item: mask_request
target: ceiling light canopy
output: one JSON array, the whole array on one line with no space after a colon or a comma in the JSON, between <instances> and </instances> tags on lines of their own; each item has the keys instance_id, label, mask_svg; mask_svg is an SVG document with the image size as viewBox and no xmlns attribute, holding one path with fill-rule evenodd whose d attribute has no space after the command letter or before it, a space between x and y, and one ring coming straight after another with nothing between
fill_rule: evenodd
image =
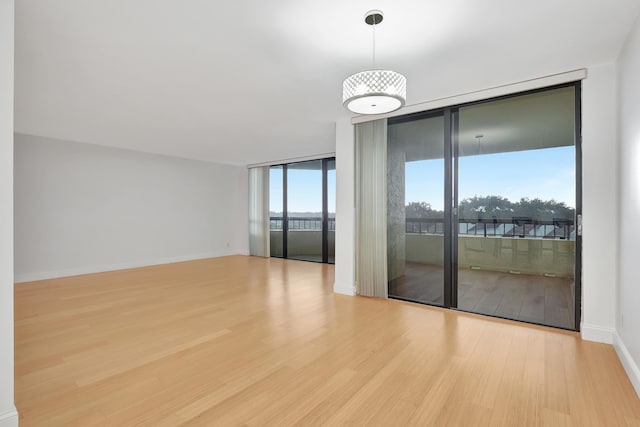
<instances>
[{"instance_id":1,"label":"ceiling light canopy","mask_svg":"<svg viewBox=\"0 0 640 427\"><path fill-rule=\"evenodd\" d=\"M357 73L350 76L343 82L343 105L352 112L359 114L381 114L394 111L402 107L406 100L406 78L401 74L391 70L375 69L375 28L383 19L382 11L372 10L365 15L365 23L373 27L373 69Z\"/></svg>"}]
</instances>

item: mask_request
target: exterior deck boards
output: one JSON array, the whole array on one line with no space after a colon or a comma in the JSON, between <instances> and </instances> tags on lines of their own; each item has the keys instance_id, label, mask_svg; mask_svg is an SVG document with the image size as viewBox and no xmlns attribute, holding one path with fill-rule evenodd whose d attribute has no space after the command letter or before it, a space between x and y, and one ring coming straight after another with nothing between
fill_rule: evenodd
<instances>
[{"instance_id":1,"label":"exterior deck boards","mask_svg":"<svg viewBox=\"0 0 640 427\"><path fill-rule=\"evenodd\" d=\"M466 311L568 329L574 329L573 302L573 281L567 278L538 276L481 270L460 269L458 273L459 288L458 293L458 308ZM404 277L396 279L392 284L390 294L422 302L439 305L443 305L443 278L442 267L419 263L407 262Z\"/></svg>"}]
</instances>

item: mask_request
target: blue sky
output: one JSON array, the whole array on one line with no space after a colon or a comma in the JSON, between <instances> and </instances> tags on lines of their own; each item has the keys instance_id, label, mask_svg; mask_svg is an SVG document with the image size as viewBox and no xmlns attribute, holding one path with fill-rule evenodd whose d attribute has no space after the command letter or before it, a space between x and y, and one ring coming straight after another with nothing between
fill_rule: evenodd
<instances>
[{"instance_id":1,"label":"blue sky","mask_svg":"<svg viewBox=\"0 0 640 427\"><path fill-rule=\"evenodd\" d=\"M459 199L476 196L499 195L515 201L523 197L562 201L571 207L575 207L575 150L573 146L463 157L459 158ZM444 209L444 161L440 159L411 162L407 163L405 169L405 203L424 201L430 203L434 209ZM308 170L289 170L288 182L289 202L289 212L321 212L321 201L322 191L320 171ZM282 206L282 169L271 169L270 186L270 211L281 211L275 206ZM335 170L330 170L328 175L329 187L329 212L335 212Z\"/></svg>"},{"instance_id":2,"label":"blue sky","mask_svg":"<svg viewBox=\"0 0 640 427\"><path fill-rule=\"evenodd\" d=\"M321 171L313 170L294 170L290 169L288 172L288 212L322 212L322 175ZM277 212L282 211L282 169L271 169L270 178L270 210ZM335 214L335 201L336 197L335 192L336 185L335 176L335 170L329 170L327 175L328 183L328 211Z\"/></svg>"},{"instance_id":3,"label":"blue sky","mask_svg":"<svg viewBox=\"0 0 640 427\"><path fill-rule=\"evenodd\" d=\"M565 203L571 207L575 207L575 150L573 146L533 150L461 157L459 161L459 200L475 196L499 195L517 202L521 197L538 198L545 200L554 199ZM410 162L405 165L405 203L424 201L431 203L432 208L442 210L444 205L444 160L433 160Z\"/></svg>"}]
</instances>

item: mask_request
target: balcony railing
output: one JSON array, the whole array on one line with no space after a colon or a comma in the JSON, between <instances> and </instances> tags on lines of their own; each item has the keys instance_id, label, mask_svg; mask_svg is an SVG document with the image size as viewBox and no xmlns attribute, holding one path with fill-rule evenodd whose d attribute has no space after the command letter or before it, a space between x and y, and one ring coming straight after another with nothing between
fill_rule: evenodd
<instances>
[{"instance_id":1,"label":"balcony railing","mask_svg":"<svg viewBox=\"0 0 640 427\"><path fill-rule=\"evenodd\" d=\"M460 219L458 226L458 263L460 267L504 272L515 271L524 274L545 275L561 277L572 277L575 252L575 234L573 221L564 219L546 220L536 220L526 217L514 217L510 219ZM402 244L405 261L442 266L444 261L444 222L442 218L406 218L405 240ZM301 217L288 217L289 224L288 247L290 254L321 257L322 217ZM271 217L271 254L280 257L283 250L283 217ZM335 218L328 218L330 249L335 246Z\"/></svg>"},{"instance_id":2,"label":"balcony railing","mask_svg":"<svg viewBox=\"0 0 640 427\"><path fill-rule=\"evenodd\" d=\"M287 218L288 220L288 230L322 230L322 217L291 217L291 216ZM272 217L270 219L270 230L283 230L284 217ZM328 231L335 231L335 218L330 217L328 220Z\"/></svg>"},{"instance_id":3,"label":"balcony railing","mask_svg":"<svg viewBox=\"0 0 640 427\"><path fill-rule=\"evenodd\" d=\"M458 219L458 234L487 237L508 237L562 239L575 240L574 225L573 220L564 219L542 220L533 219L529 217L514 217L510 219ZM406 234L444 234L444 222L442 218L406 218Z\"/></svg>"},{"instance_id":4,"label":"balcony railing","mask_svg":"<svg viewBox=\"0 0 640 427\"><path fill-rule=\"evenodd\" d=\"M514 217L510 219L458 219L458 234L463 235L489 237L510 237L531 238L562 239L575 240L575 230L573 220L565 219L539 220L528 217ZM410 234L444 234L444 223L442 218L406 218L405 233ZM322 230L322 217L288 217L288 230ZM270 230L283 230L284 217L270 217ZM335 231L335 218L328 218L328 231Z\"/></svg>"}]
</instances>

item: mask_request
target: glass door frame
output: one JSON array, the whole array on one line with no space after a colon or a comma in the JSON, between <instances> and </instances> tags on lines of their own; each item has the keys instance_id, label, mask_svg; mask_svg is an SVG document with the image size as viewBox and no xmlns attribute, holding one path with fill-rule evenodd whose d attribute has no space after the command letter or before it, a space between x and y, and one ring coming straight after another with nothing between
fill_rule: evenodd
<instances>
[{"instance_id":1,"label":"glass door frame","mask_svg":"<svg viewBox=\"0 0 640 427\"><path fill-rule=\"evenodd\" d=\"M273 164L268 167L282 167L283 204L282 225L282 256L270 255L275 258L293 259L297 258L289 258L288 249L288 233L289 229L288 218L288 166L294 164L307 162L321 161L322 185L322 214L321 247L322 255L320 261L310 260L303 260L308 262L329 263L329 248L328 237L329 229L328 225L329 221L328 212L328 165L330 161L335 161L335 157L322 158L278 164Z\"/></svg>"},{"instance_id":2,"label":"glass door frame","mask_svg":"<svg viewBox=\"0 0 640 427\"><path fill-rule=\"evenodd\" d=\"M459 126L459 109L465 107L568 87L574 87L574 137L575 159L575 216L574 221L576 233L575 242L574 277L574 331L580 331L580 327L582 307L582 206L582 145L581 80L557 85L480 100L437 109L389 118L388 121L393 124L422 119L438 115L444 115L444 158L445 162L444 173L445 196L444 211L444 303L441 307L467 312L458 307L458 236L459 232L457 207L458 199L458 170L459 148L458 140ZM428 303L395 296L389 298L413 301L423 304L432 305ZM541 324L543 326L564 329L559 327ZM501 316L490 315L488 316L501 318Z\"/></svg>"},{"instance_id":3,"label":"glass door frame","mask_svg":"<svg viewBox=\"0 0 640 427\"><path fill-rule=\"evenodd\" d=\"M440 108L389 118L387 124L397 124L439 117L443 117L443 140L444 182L445 190L444 194L443 231L444 243L443 248L444 252L443 257L443 272L444 276L443 287L443 303L442 305L414 299L409 297L389 294L389 298L418 303L443 308L453 308L452 302L453 290L453 271L450 267L452 263L452 257L451 240L447 238L451 232L452 224L450 220L452 213L452 202L450 190L452 186L451 173L451 158L452 154L451 150L452 144L451 145L452 132L447 132L447 129L451 129L451 115L450 108Z\"/></svg>"}]
</instances>

